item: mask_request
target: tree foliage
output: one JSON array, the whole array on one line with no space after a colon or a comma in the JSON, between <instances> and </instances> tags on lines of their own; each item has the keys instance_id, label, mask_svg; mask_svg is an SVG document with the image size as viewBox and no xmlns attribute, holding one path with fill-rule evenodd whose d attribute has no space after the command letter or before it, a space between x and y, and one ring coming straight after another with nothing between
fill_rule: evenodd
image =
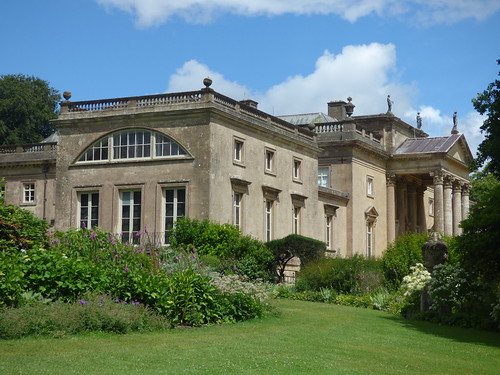
<instances>
[{"instance_id":1,"label":"tree foliage","mask_svg":"<svg viewBox=\"0 0 500 375\"><path fill-rule=\"evenodd\" d=\"M266 245L274 255L278 271L279 282L284 281L284 274L285 268L288 263L293 257L297 257L301 260L301 264L304 265L325 255L326 247L326 243L307 237L295 234L291 234L283 238L267 242Z\"/></svg>"},{"instance_id":2,"label":"tree foliage","mask_svg":"<svg viewBox=\"0 0 500 375\"><path fill-rule=\"evenodd\" d=\"M471 208L468 218L461 223L463 233L458 240L458 249L461 263L467 270L487 281L500 280L500 185L496 185L493 189L483 194L481 200L474 204Z\"/></svg>"},{"instance_id":3,"label":"tree foliage","mask_svg":"<svg viewBox=\"0 0 500 375\"><path fill-rule=\"evenodd\" d=\"M483 199L484 194L490 191L498 185L500 185L500 180L491 172L490 167L490 163L487 163L483 169L475 172L471 174L471 182L470 199L475 202L480 201Z\"/></svg>"},{"instance_id":4,"label":"tree foliage","mask_svg":"<svg viewBox=\"0 0 500 375\"><path fill-rule=\"evenodd\" d=\"M34 143L38 142L45 138L55 131L50 121L57 116L55 112L60 96L58 91L49 86L48 82L36 77L19 74L17 75L4 75L0 76L0 145L9 144Z\"/></svg>"},{"instance_id":5,"label":"tree foliage","mask_svg":"<svg viewBox=\"0 0 500 375\"><path fill-rule=\"evenodd\" d=\"M478 200L472 207L468 218L462 222L463 234L458 241L462 264L468 271L485 280L500 280L500 213L498 209L500 205L500 187L497 181L479 195ZM473 101L474 106L478 112L488 116L481 127L486 139L479 145L477 162L480 166L488 162L483 172L486 176L491 172L496 178L500 178L500 81L496 79L493 83L489 84L486 90L479 94ZM499 65L500 60L496 60Z\"/></svg>"},{"instance_id":6,"label":"tree foliage","mask_svg":"<svg viewBox=\"0 0 500 375\"><path fill-rule=\"evenodd\" d=\"M496 80L489 84L486 90L478 94L477 98L472 100L475 109L482 115L487 114L486 119L481 127L481 131L485 134L485 138L478 148L478 155L476 161L480 167L489 159L490 163L491 172L500 178L500 80ZM500 66L500 59L496 61Z\"/></svg>"}]
</instances>

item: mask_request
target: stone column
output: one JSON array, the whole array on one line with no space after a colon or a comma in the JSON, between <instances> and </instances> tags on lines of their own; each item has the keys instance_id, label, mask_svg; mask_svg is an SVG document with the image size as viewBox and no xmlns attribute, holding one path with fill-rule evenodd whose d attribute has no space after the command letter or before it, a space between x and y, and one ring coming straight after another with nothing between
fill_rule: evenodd
<instances>
[{"instance_id":1,"label":"stone column","mask_svg":"<svg viewBox=\"0 0 500 375\"><path fill-rule=\"evenodd\" d=\"M425 232L427 231L426 214L425 196L426 186L418 186L417 191L417 213L418 223L417 221L419 231L420 233Z\"/></svg>"},{"instance_id":2,"label":"stone column","mask_svg":"<svg viewBox=\"0 0 500 375\"><path fill-rule=\"evenodd\" d=\"M406 211L407 213L406 200L407 184L405 179L401 178L402 179L398 179L397 200L397 215L399 223L398 235L403 235L406 231L407 217Z\"/></svg>"},{"instance_id":3,"label":"stone column","mask_svg":"<svg viewBox=\"0 0 500 375\"><path fill-rule=\"evenodd\" d=\"M408 185L408 215L410 230L413 234L417 232L417 194L416 185L412 182L411 181Z\"/></svg>"},{"instance_id":4,"label":"stone column","mask_svg":"<svg viewBox=\"0 0 500 375\"><path fill-rule=\"evenodd\" d=\"M396 219L395 198L395 194L396 176L391 174L386 176L387 192L387 243L393 242L396 238Z\"/></svg>"},{"instance_id":5,"label":"stone column","mask_svg":"<svg viewBox=\"0 0 500 375\"><path fill-rule=\"evenodd\" d=\"M467 219L469 212L469 198L470 184L466 183L462 185L462 191L461 195L462 201L462 220L463 220Z\"/></svg>"},{"instance_id":6,"label":"stone column","mask_svg":"<svg viewBox=\"0 0 500 375\"><path fill-rule=\"evenodd\" d=\"M447 235L453 235L453 226L452 203L451 199L452 187L452 181L450 176L446 176L444 180L443 201L444 223L444 233Z\"/></svg>"},{"instance_id":7,"label":"stone column","mask_svg":"<svg viewBox=\"0 0 500 375\"><path fill-rule=\"evenodd\" d=\"M453 185L453 202L452 200L453 206L453 235L457 235L461 234L461 228L459 228L459 224L462 219L462 206L461 208L462 199L461 195L462 189L460 181L456 181Z\"/></svg>"},{"instance_id":8,"label":"stone column","mask_svg":"<svg viewBox=\"0 0 500 375\"><path fill-rule=\"evenodd\" d=\"M442 171L434 174L433 180L434 186L434 230L437 232L444 232L444 227L443 204L443 180Z\"/></svg>"}]
</instances>

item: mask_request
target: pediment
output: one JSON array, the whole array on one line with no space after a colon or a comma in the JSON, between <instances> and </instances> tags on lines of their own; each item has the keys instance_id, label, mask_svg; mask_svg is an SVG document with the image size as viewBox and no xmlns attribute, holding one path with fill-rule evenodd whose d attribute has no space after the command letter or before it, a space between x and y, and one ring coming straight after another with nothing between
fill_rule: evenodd
<instances>
[{"instance_id":1,"label":"pediment","mask_svg":"<svg viewBox=\"0 0 500 375\"><path fill-rule=\"evenodd\" d=\"M365 216L371 218L375 219L380 215L374 206L370 206L365 212Z\"/></svg>"},{"instance_id":2,"label":"pediment","mask_svg":"<svg viewBox=\"0 0 500 375\"><path fill-rule=\"evenodd\" d=\"M466 141L465 136L461 135L449 150L447 153L448 156L463 163L468 165L472 163L473 159L473 156Z\"/></svg>"}]
</instances>

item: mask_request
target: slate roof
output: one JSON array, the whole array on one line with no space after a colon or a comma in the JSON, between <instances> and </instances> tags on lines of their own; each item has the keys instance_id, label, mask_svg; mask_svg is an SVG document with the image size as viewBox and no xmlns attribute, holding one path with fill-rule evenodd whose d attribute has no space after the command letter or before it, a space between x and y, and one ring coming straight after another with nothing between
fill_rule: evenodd
<instances>
[{"instance_id":1,"label":"slate roof","mask_svg":"<svg viewBox=\"0 0 500 375\"><path fill-rule=\"evenodd\" d=\"M311 123L337 122L338 120L321 112L316 113L311 113L303 114L289 115L279 116L277 117L288 122L294 125L307 125Z\"/></svg>"},{"instance_id":2,"label":"slate roof","mask_svg":"<svg viewBox=\"0 0 500 375\"><path fill-rule=\"evenodd\" d=\"M396 155L414 154L433 153L444 153L448 152L451 148L458 140L462 135L460 134L454 134L444 137L420 138L413 138L407 139L398 147L394 153Z\"/></svg>"},{"instance_id":3,"label":"slate roof","mask_svg":"<svg viewBox=\"0 0 500 375\"><path fill-rule=\"evenodd\" d=\"M58 142L59 138L59 135L57 131L56 131L43 140L42 139L41 143L45 143Z\"/></svg>"}]
</instances>

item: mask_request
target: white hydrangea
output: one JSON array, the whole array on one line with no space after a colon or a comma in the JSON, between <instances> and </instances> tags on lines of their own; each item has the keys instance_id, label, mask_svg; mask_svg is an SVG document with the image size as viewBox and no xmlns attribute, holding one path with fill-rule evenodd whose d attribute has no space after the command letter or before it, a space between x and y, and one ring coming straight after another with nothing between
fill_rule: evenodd
<instances>
[{"instance_id":1,"label":"white hydrangea","mask_svg":"<svg viewBox=\"0 0 500 375\"><path fill-rule=\"evenodd\" d=\"M431 278L431 274L427 270L422 263L418 263L414 266L410 267L411 273L403 278L403 282L401 287L404 291L404 295L407 296L414 294L414 293L422 291L426 285L430 282Z\"/></svg>"}]
</instances>

